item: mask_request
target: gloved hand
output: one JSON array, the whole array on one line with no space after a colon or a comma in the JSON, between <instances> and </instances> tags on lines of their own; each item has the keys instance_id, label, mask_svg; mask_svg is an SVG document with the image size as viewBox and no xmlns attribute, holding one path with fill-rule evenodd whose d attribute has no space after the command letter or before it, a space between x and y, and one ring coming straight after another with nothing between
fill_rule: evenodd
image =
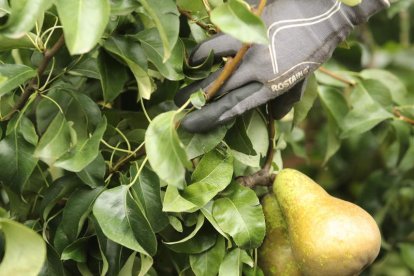
<instances>
[{"instance_id":1,"label":"gloved hand","mask_svg":"<svg viewBox=\"0 0 414 276\"><path fill-rule=\"evenodd\" d=\"M262 17L268 29L270 45L253 45L249 50L238 68L218 92L216 99L199 110L189 113L182 122L182 127L191 132L206 132L224 123L249 110L275 99L272 103L272 113L278 118L283 117L291 108L295 102L301 98L305 84L304 79L330 58L334 50L350 33L354 26L367 21L370 16L389 6L388 0L363 0L360 5L352 7L347 6L339 1L331 0L269 0ZM202 63L213 50L215 57L222 57L234 55L241 46L241 42L227 34L219 34L200 44L193 52L190 57L190 64L196 65ZM190 95L200 89L206 91L220 73L222 69L215 72L205 79L191 84L177 93L175 101L179 107L186 102ZM259 0L249 0L249 3L253 4Z\"/></svg>"}]
</instances>

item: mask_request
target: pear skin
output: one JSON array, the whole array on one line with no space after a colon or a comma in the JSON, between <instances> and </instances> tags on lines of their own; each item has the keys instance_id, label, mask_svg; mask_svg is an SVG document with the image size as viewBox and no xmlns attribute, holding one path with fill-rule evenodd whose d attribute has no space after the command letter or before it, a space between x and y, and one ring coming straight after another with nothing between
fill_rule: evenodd
<instances>
[{"instance_id":1,"label":"pear skin","mask_svg":"<svg viewBox=\"0 0 414 276\"><path fill-rule=\"evenodd\" d=\"M287 225L293 254L303 274L311 276L337 276L358 275L375 260L380 250L381 238L380 232L375 221L368 213L358 206L331 196L320 186L307 176L295 170L285 169L279 173L273 187L274 191Z\"/></svg>"},{"instance_id":2,"label":"pear skin","mask_svg":"<svg viewBox=\"0 0 414 276\"><path fill-rule=\"evenodd\" d=\"M266 224L266 236L264 241L258 252L258 262L265 275L296 276L302 275L300 272L292 253L291 247L289 239L287 226L282 215L281 210L274 194L268 194L262 199L262 203Z\"/></svg>"}]
</instances>

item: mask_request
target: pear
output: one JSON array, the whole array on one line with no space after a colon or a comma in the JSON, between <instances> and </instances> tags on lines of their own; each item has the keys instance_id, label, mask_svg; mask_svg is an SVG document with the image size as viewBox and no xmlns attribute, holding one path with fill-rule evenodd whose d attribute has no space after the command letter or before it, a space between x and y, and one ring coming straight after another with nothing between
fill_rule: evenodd
<instances>
[{"instance_id":1,"label":"pear","mask_svg":"<svg viewBox=\"0 0 414 276\"><path fill-rule=\"evenodd\" d=\"M273 190L280 207L288 229L288 234L293 255L303 275L318 276L340 276L357 275L373 262L379 253L381 241L381 235L375 220L363 209L349 202L331 196L321 187L307 176L295 170L285 169L279 173L273 186Z\"/></svg>"},{"instance_id":2,"label":"pear","mask_svg":"<svg viewBox=\"0 0 414 276\"><path fill-rule=\"evenodd\" d=\"M258 259L259 265L262 269L265 275L277 275L298 276L302 275L293 256L288 233L288 229L277 201L273 194L267 194L262 200L262 204L265 217L266 227L266 236L263 243L258 251Z\"/></svg>"}]
</instances>

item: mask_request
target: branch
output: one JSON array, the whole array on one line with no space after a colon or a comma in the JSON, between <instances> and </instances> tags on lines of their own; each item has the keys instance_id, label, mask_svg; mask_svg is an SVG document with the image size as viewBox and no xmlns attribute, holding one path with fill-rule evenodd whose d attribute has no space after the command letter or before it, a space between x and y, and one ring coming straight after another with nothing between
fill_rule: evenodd
<instances>
[{"instance_id":1,"label":"branch","mask_svg":"<svg viewBox=\"0 0 414 276\"><path fill-rule=\"evenodd\" d=\"M268 170L264 169L262 169L257 172L251 175L244 176L236 178L236 181L240 183L242 185L249 188L253 188L259 186L264 186L268 187L272 186L276 176L275 174L270 174Z\"/></svg>"},{"instance_id":2,"label":"branch","mask_svg":"<svg viewBox=\"0 0 414 276\"><path fill-rule=\"evenodd\" d=\"M346 79L329 70L324 67L320 67L319 70L321 72L335 79L348 85L349 86L355 86L356 84L356 82L355 81Z\"/></svg>"},{"instance_id":3,"label":"branch","mask_svg":"<svg viewBox=\"0 0 414 276\"><path fill-rule=\"evenodd\" d=\"M54 45L51 49L46 49L44 53L43 59L40 64L38 68L36 77L32 78L26 87L24 91L18 100L10 113L4 117L4 120L10 120L11 116L16 112L22 109L30 97L38 88L38 83L47 68L49 64L52 59L56 54L63 46L65 42L63 34Z\"/></svg>"},{"instance_id":4,"label":"branch","mask_svg":"<svg viewBox=\"0 0 414 276\"><path fill-rule=\"evenodd\" d=\"M414 125L414 120L403 115L402 114L397 108L394 108L394 115L399 119L412 125Z\"/></svg>"},{"instance_id":5,"label":"branch","mask_svg":"<svg viewBox=\"0 0 414 276\"><path fill-rule=\"evenodd\" d=\"M223 70L219 76L214 82L207 90L205 96L207 101L211 100L217 93L223 85L230 77L238 66L249 49L253 45L244 43L237 53L234 58L229 58L225 65ZM266 4L267 0L261 0L255 12L256 15L260 16L262 13Z\"/></svg>"}]
</instances>

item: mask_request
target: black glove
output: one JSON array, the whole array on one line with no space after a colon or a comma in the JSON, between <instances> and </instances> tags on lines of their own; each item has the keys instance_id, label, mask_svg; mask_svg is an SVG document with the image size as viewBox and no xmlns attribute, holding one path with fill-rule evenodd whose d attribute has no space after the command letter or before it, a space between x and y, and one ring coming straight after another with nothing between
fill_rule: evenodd
<instances>
[{"instance_id":1,"label":"black glove","mask_svg":"<svg viewBox=\"0 0 414 276\"><path fill-rule=\"evenodd\" d=\"M238 68L220 90L216 96L216 100L197 110L187 115L182 122L182 127L191 132L206 132L217 126L228 122L235 117L251 109L275 99L272 105L280 109L274 112L278 118L283 117L290 109L295 101L299 100L303 91L304 84L303 80L331 57L334 50L351 32L354 26L367 21L370 16L389 6L388 0L363 0L359 6L350 7L338 1L332 0L270 0L265 8L262 17L268 28L270 46L254 45L249 50ZM190 64L196 65L202 63L212 50L217 58L234 55L241 46L241 42L227 34L219 34L197 46L190 58ZM212 74L207 78L194 83L182 89L176 96L176 103L179 107L188 99L190 95L200 89L206 91L220 73L222 69ZM280 96L290 90L296 93L288 92L282 99ZM284 106L285 102L291 106ZM250 3L256 2L249 0Z\"/></svg>"}]
</instances>

